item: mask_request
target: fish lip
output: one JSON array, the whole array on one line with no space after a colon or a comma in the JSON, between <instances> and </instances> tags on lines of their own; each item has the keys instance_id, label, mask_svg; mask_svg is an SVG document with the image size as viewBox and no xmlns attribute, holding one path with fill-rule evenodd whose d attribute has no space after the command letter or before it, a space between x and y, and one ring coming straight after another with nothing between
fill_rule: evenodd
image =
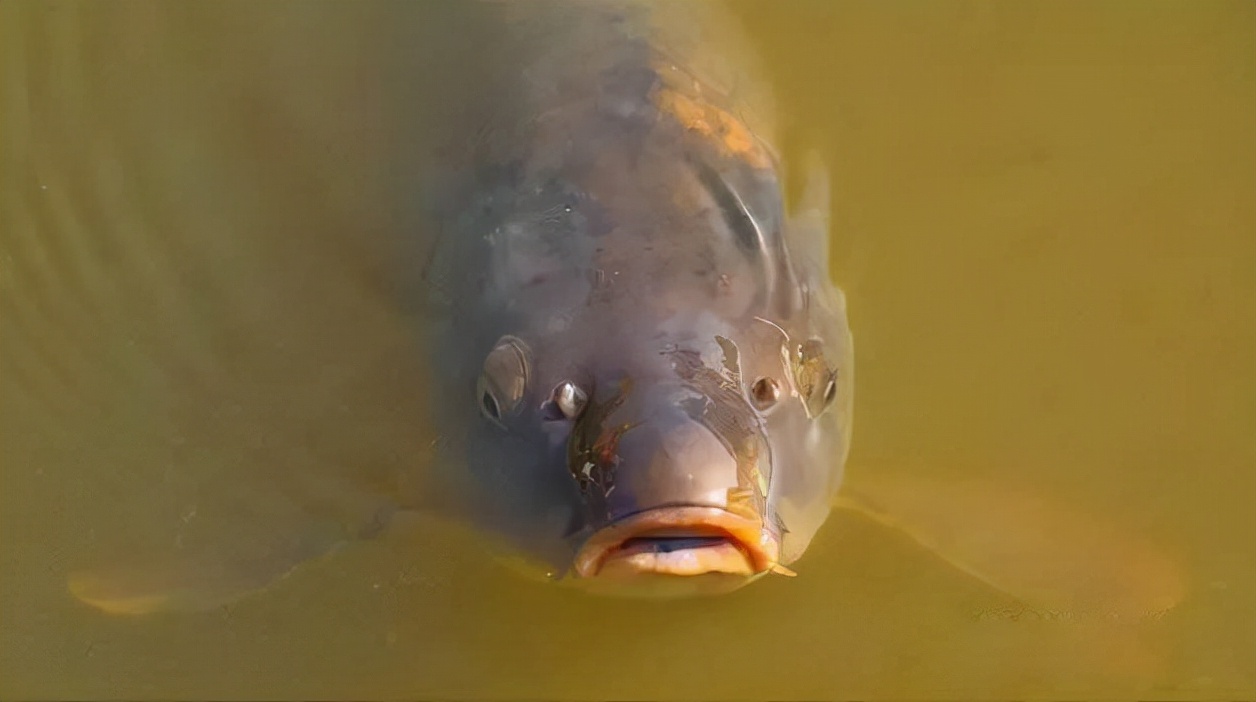
<instances>
[{"instance_id":1,"label":"fish lip","mask_svg":"<svg viewBox=\"0 0 1256 702\"><path fill-rule=\"evenodd\" d=\"M577 553L573 567L576 576L582 578L597 577L606 562L631 539L647 538L652 534L661 533L721 537L725 539L740 552L745 561L744 575L757 575L772 569L778 562L780 550L779 540L765 526L763 521L732 513L721 507L673 506L650 509L616 521L591 535ZM671 573L682 577L687 573ZM711 571L692 572L695 575Z\"/></svg>"}]
</instances>

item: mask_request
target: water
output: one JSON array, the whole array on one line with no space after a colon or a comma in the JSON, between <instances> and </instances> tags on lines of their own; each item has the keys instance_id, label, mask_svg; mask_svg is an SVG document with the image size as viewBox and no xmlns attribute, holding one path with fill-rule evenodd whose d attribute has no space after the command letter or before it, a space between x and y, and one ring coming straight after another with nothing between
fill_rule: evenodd
<instances>
[{"instance_id":1,"label":"water","mask_svg":"<svg viewBox=\"0 0 1256 702\"><path fill-rule=\"evenodd\" d=\"M302 570L267 593L213 613L118 620L94 613L65 594L65 573L102 553L174 548L259 529L281 534L296 521L288 505L325 499L349 478L335 458L350 455L372 482L394 492L423 453L422 366L403 355L408 333L385 303L396 290L384 274L387 243L406 223L403 202L407 158L425 122L443 114L428 67L461 41L446 6L222 3L162 13L7 1L0 8L0 178L0 447L5 488L0 493L0 696L7 698L828 698L1099 697L1244 698L1256 695L1256 515L1256 368L1256 13L1250 3L739 3L778 90L787 160L818 143L834 167L834 256L850 304L860 364L851 472L1019 479L1158 542L1190 576L1191 595L1168 617L1134 623L1020 618L1010 598L952 569L898 534L848 514L837 514L791 579L771 579L728 598L669 604L601 601L512 579L482 560L463 536L414 520ZM267 509L237 512L238 499Z\"/></svg>"}]
</instances>

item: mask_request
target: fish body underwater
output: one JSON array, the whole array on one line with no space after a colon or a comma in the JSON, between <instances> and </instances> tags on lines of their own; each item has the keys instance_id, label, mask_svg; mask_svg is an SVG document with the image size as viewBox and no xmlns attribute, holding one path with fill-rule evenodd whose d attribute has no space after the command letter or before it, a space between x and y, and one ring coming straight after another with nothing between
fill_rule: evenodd
<instances>
[{"instance_id":1,"label":"fish body underwater","mask_svg":"<svg viewBox=\"0 0 1256 702\"><path fill-rule=\"evenodd\" d=\"M750 71L703 60L704 40L723 21L720 61L746 57L729 21L704 4L522 3L502 6L504 32L493 50L517 58L508 71L487 71L497 109L452 147L460 165L428 190L438 238L423 275L431 354L441 372L431 395L443 405L432 414L447 451L437 465L459 502L455 511L550 577L605 592L682 594L729 590L798 560L825 519L841 479L850 433L853 361L843 296L829 278L824 171L814 166L809 209L798 219L787 216L779 164L768 134L743 120L736 87L751 79Z\"/></svg>"},{"instance_id":2,"label":"fish body underwater","mask_svg":"<svg viewBox=\"0 0 1256 702\"><path fill-rule=\"evenodd\" d=\"M349 402L327 383L294 381L288 405L279 382L265 377L266 396L283 410L257 416L237 433L207 435L202 454L247 457L221 481L241 506L219 509L224 535L184 542L170 555L149 558L133 553L69 574L70 592L107 613L210 609L268 587L298 566L354 540L378 535L397 511L412 511L469 528L505 562L548 580L614 595L675 596L727 592L797 561L829 513L848 449L853 368L842 294L830 282L827 258L827 179L817 160L797 218L786 214L769 91L735 22L717 3L553 1L452 3L439 19L457 39L414 25L428 39L411 39L375 5L315 8L297 29L297 46L268 49L267 37L292 25L281 9L260 10L260 22L198 10L103 14L153 40L201 15L256 42L274 73L222 75L223 96L252 90L286 108L282 118L316 136L342 133L289 108L298 93L275 82L328 38L317 22L341 22L350 38L384 30L401 47L424 46L424 59L413 59L422 147L379 139L379 171L396 173L375 209L409 209L376 219L371 238L318 225L304 250L279 229L225 231L205 241L238 262L249 252L272 253L279 267L302 261L324 281L305 311L310 332L256 327L257 344L242 347L271 369L279 346L298 347L339 327L365 331L360 352L349 343L310 348L313 357L366 378L394 374L411 384L388 390L426 406L426 425L405 429L410 400L393 412L363 396L361 427L320 424ZM177 143L202 147L229 173L253 162L190 114ZM203 225L174 218L155 242L117 241L124 256L154 245L195 252ZM197 314L239 334L234 317L263 319L237 294L202 302ZM398 464L398 455L414 455L411 491L381 490L371 462ZM251 476L243 437L265 432L271 458ZM383 115L405 101L345 84L346 92ZM223 416L187 397L186 435ZM192 348L162 348L149 362L162 369ZM434 437L422 458L404 444L418 434ZM230 268L170 280L220 282ZM319 454L320 432L340 437L334 452ZM277 288L286 273L274 267L258 288ZM248 185L223 182L218 193L242 198ZM319 463L287 471L288 454ZM85 17L73 25L80 32L100 21ZM140 112L118 120L130 132ZM356 384L342 371L339 393ZM359 312L334 298L349 293ZM423 366L422 383L404 371ZM175 385L167 393L204 391Z\"/></svg>"},{"instance_id":3,"label":"fish body underwater","mask_svg":"<svg viewBox=\"0 0 1256 702\"><path fill-rule=\"evenodd\" d=\"M853 349L844 300L829 265L828 182L818 157L789 170L779 157L770 88L732 17L714 2L450 2L444 23L395 18L396 4L349 3L303 6L301 23L287 6L83 4L45 13L38 3L0 5L5 53L6 171L6 184L0 250L13 269L0 338L6 429L18 418L47 438L31 456L87 456L105 472L131 473L162 500L184 483L201 509L178 513L174 550L149 558L134 550L67 575L71 594L111 615L212 609L259 591L347 542L380 534L398 511L413 511L467 527L507 562L543 579L600 594L664 597L731 592L769 573L791 574L834 508L851 509L906 535L961 571L1036 608L1144 614L1172 609L1187 593L1183 574L1159 548L1029 487L955 481L861 466L846 476L853 397ZM427 51L372 92L366 55L393 56L413 46ZM385 129L342 128L334 117L341 103L379 119ZM39 40L65 71L44 71L15 48ZM177 38L203 24L239 43L187 45ZM786 208L784 172L806 173L797 203ZM407 150L410 131L424 131L421 148ZM317 86L290 80L308 66ZM269 200L298 201L298 217ZM415 83L411 103L391 92ZM233 504L214 510L212 490Z\"/></svg>"}]
</instances>

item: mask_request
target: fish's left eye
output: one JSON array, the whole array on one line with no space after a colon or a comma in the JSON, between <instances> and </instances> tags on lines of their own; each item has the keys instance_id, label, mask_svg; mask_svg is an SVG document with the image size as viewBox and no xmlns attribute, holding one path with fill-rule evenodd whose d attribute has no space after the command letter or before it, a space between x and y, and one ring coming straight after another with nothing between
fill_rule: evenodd
<instances>
[{"instance_id":1,"label":"fish's left eye","mask_svg":"<svg viewBox=\"0 0 1256 702\"><path fill-rule=\"evenodd\" d=\"M824 396L824 401L826 405L830 404L836 396L837 385L836 378L831 378L827 384Z\"/></svg>"},{"instance_id":2,"label":"fish's left eye","mask_svg":"<svg viewBox=\"0 0 1256 702\"><path fill-rule=\"evenodd\" d=\"M825 356L822 342L818 339L811 339L799 346L790 360L795 386L803 402L808 418L815 419L825 412L836 400L839 390L838 384L839 370L829 363Z\"/></svg>"}]
</instances>

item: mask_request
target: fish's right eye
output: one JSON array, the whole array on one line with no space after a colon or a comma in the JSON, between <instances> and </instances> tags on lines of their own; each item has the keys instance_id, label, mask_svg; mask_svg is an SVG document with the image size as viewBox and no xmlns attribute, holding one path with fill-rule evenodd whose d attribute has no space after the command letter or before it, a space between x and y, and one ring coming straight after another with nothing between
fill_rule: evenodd
<instances>
[{"instance_id":1,"label":"fish's right eye","mask_svg":"<svg viewBox=\"0 0 1256 702\"><path fill-rule=\"evenodd\" d=\"M490 391L484 390L482 394L480 403L482 412L490 419L495 421L500 420L500 408L499 404Z\"/></svg>"},{"instance_id":2,"label":"fish's right eye","mask_svg":"<svg viewBox=\"0 0 1256 702\"><path fill-rule=\"evenodd\" d=\"M497 343L486 358L476 388L476 399L481 413L489 420L500 425L504 417L518 413L526 392L530 372L527 348L522 341L514 337L506 336Z\"/></svg>"},{"instance_id":3,"label":"fish's right eye","mask_svg":"<svg viewBox=\"0 0 1256 702\"><path fill-rule=\"evenodd\" d=\"M497 426L505 428L502 423L503 409L502 405L486 378L482 377L477 383L476 394L478 407L481 415Z\"/></svg>"}]
</instances>

